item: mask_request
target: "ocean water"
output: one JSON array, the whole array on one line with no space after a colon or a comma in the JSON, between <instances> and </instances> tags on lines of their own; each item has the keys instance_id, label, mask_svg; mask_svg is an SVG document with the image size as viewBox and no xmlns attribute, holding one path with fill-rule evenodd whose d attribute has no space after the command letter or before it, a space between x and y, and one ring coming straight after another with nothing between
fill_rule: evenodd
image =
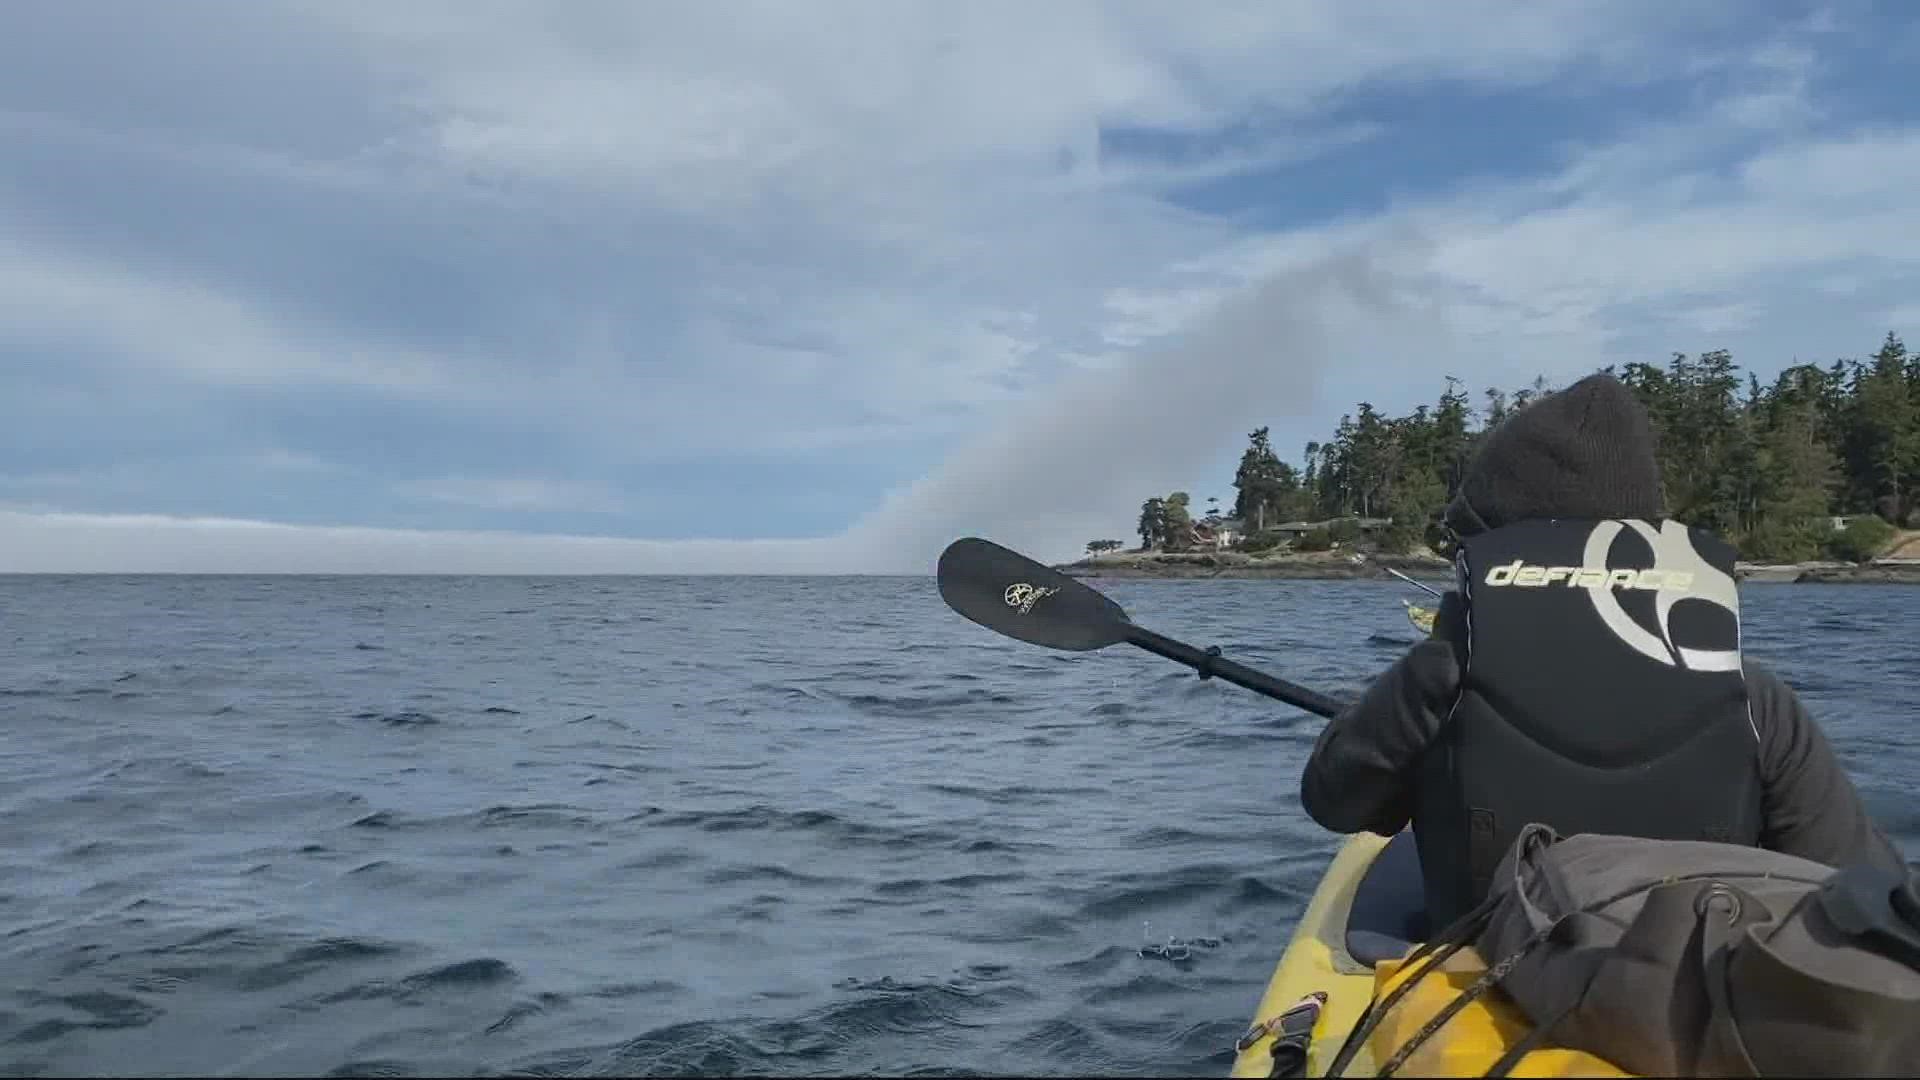
<instances>
[{"instance_id":1,"label":"ocean water","mask_svg":"<svg viewBox=\"0 0 1920 1080\"><path fill-rule=\"evenodd\" d=\"M1220 1074L1336 838L1316 829L1297 808L1297 777L1319 721L1131 649L1064 655L1001 639L955 616L922 579L76 578L0 578L0 1070L10 1075L1012 1074ZM1920 734L1913 592L1883 587L1747 586L1749 648L1801 688L1888 832L1920 854ZM1217 581L1103 583L1140 623L1329 692L1350 692L1412 642L1394 584Z\"/></svg>"}]
</instances>

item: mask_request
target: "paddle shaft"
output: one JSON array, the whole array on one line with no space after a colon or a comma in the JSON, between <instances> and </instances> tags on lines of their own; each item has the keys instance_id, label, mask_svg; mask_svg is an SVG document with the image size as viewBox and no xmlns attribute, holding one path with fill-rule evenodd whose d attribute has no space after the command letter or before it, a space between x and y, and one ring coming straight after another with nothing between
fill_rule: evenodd
<instances>
[{"instance_id":1,"label":"paddle shaft","mask_svg":"<svg viewBox=\"0 0 1920 1080\"><path fill-rule=\"evenodd\" d=\"M1422 590L1437 598L1442 597L1442 593L1438 590L1407 575L1390 567L1381 566L1383 570L1404 582Z\"/></svg>"},{"instance_id":2,"label":"paddle shaft","mask_svg":"<svg viewBox=\"0 0 1920 1080\"><path fill-rule=\"evenodd\" d=\"M1217 652L1205 651L1133 624L1128 624L1126 639L1130 644L1198 670L1202 678L1215 677L1326 718L1334 717L1343 707L1342 702L1220 656Z\"/></svg>"}]
</instances>

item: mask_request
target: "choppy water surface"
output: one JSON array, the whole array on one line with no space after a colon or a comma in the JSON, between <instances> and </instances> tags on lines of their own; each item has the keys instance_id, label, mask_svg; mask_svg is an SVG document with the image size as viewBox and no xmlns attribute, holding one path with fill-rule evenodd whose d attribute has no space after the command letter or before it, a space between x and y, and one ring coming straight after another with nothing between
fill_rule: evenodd
<instances>
[{"instance_id":1,"label":"choppy water surface","mask_svg":"<svg viewBox=\"0 0 1920 1080\"><path fill-rule=\"evenodd\" d=\"M1133 650L1066 656L996 638L947 611L929 581L902 579L494 579L0 578L5 641L0 671L0 1072L51 1075L827 1073L1219 1074L1336 839L1314 828L1297 808L1297 777L1317 722ZM1920 848L1920 810L1907 794L1920 774L1912 591L1871 587L1749 586L1749 647L1801 686L1880 817L1911 854ZM1393 585L1222 581L1104 584L1143 623L1328 691L1349 692L1412 641ZM1146 951L1175 939L1184 962Z\"/></svg>"}]
</instances>

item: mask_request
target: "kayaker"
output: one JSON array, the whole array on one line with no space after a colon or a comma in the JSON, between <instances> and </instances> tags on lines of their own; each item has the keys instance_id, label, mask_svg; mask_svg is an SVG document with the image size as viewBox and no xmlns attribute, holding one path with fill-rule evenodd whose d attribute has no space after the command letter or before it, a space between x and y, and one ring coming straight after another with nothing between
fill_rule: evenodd
<instances>
[{"instance_id":1,"label":"kayaker","mask_svg":"<svg viewBox=\"0 0 1920 1080\"><path fill-rule=\"evenodd\" d=\"M1445 518L1465 548L1463 587L1445 594L1433 637L1413 647L1322 731L1301 780L1306 813L1330 831L1393 834L1412 823L1430 914L1437 927L1465 912L1484 895L1494 865L1523 825L1539 820L1566 834L1589 832L1750 843L1835 866L1865 861L1903 868L1902 856L1875 826L1825 737L1791 688L1765 667L1741 656L1731 550L1673 523L1663 527L1661 480L1649 415L1627 387L1603 373L1536 400L1489 432ZM1689 651L1674 640L1683 622L1707 644ZM1581 577L1598 546L1610 578ZM1607 552L1632 549L1638 536L1638 561Z\"/></svg>"}]
</instances>

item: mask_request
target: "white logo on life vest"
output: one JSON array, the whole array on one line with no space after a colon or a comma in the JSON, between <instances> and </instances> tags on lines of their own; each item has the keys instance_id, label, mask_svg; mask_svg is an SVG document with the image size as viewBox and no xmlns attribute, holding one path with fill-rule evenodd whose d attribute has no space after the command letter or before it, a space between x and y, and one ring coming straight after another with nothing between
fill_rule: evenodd
<instances>
[{"instance_id":1,"label":"white logo on life vest","mask_svg":"<svg viewBox=\"0 0 1920 1080\"><path fill-rule=\"evenodd\" d=\"M1582 561L1604 563L1613 542L1625 527L1631 526L1651 547L1656 568L1671 578L1685 577L1686 588L1663 585L1656 590L1655 613L1660 631L1658 636L1638 624L1624 611L1615 592L1605 587L1588 589L1597 613L1618 638L1641 654L1671 666L1677 665L1696 671L1740 671L1741 657L1737 645L1730 649L1698 649L1674 644L1670 622L1672 609L1681 599L1696 599L1714 604L1734 615L1736 643L1738 639L1738 589L1733 577L1704 560L1693 546L1688 528L1675 520L1665 520L1657 530L1647 522L1610 520L1597 524L1589 536Z\"/></svg>"},{"instance_id":2,"label":"white logo on life vest","mask_svg":"<svg viewBox=\"0 0 1920 1080\"><path fill-rule=\"evenodd\" d=\"M1665 589L1684 591L1691 587L1693 574L1686 572L1667 572L1654 568L1638 570L1629 568L1611 569L1604 566L1548 566L1527 564L1520 559L1511 563L1490 569L1484 580L1487 585L1498 587L1543 587L1557 585L1574 588L1620 588L1655 591Z\"/></svg>"},{"instance_id":3,"label":"white logo on life vest","mask_svg":"<svg viewBox=\"0 0 1920 1080\"><path fill-rule=\"evenodd\" d=\"M1586 589L1602 622L1626 645L1657 663L1700 671L1738 671L1741 663L1739 649L1698 649L1674 644L1670 622L1673 606L1684 599L1704 600L1731 612L1738 621L1738 588L1732 577L1705 560L1693 547L1687 526L1672 520L1664 521L1658 530L1646 522L1609 520L1597 524L1589 534L1580 566L1536 566L1519 560L1490 569L1484 579L1488 586L1533 588L1557 585ZM1645 569L1610 568L1606 565L1613 541L1629 526L1647 542L1656 565ZM1617 591L1622 589L1653 592L1658 635L1639 624L1622 607Z\"/></svg>"}]
</instances>

